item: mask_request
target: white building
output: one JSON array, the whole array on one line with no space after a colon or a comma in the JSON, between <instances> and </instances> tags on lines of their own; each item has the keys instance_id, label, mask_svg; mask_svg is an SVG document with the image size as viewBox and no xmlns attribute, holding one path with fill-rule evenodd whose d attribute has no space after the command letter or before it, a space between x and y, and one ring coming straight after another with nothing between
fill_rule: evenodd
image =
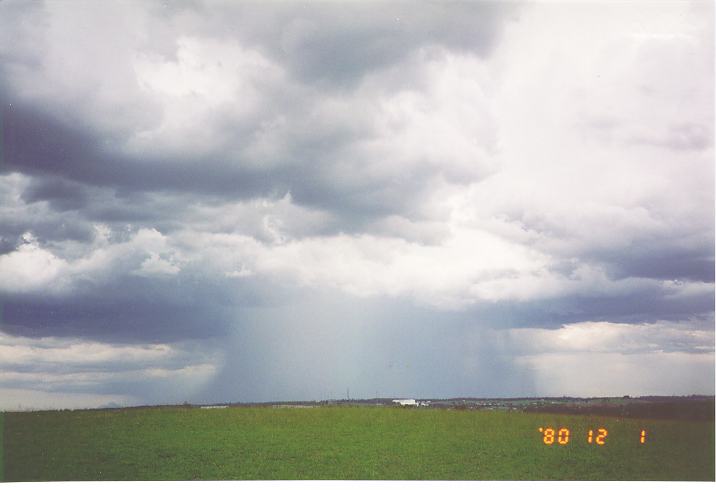
<instances>
[{"instance_id":1,"label":"white building","mask_svg":"<svg viewBox=\"0 0 716 490\"><path fill-rule=\"evenodd\" d=\"M397 399L392 401L394 404L398 404L402 406L418 406L418 404L415 399Z\"/></svg>"}]
</instances>

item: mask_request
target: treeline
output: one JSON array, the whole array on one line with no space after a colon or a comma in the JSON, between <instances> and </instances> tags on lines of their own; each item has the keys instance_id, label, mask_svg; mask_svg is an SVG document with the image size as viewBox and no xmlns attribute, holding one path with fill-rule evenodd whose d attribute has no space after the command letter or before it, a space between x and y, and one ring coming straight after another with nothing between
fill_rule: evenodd
<instances>
[{"instance_id":1,"label":"treeline","mask_svg":"<svg viewBox=\"0 0 716 490\"><path fill-rule=\"evenodd\" d=\"M624 403L599 403L579 404L575 403L549 404L525 407L523 411L588 415L598 415L637 418L672 419L690 421L714 421L715 405L714 399L696 399L684 398L679 400L641 401L631 401Z\"/></svg>"}]
</instances>

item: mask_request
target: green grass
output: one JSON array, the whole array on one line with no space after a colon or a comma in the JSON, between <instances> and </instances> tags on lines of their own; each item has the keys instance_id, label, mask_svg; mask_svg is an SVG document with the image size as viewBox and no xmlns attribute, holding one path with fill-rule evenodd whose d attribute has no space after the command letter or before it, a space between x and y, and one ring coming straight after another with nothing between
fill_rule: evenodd
<instances>
[{"instance_id":1,"label":"green grass","mask_svg":"<svg viewBox=\"0 0 716 490\"><path fill-rule=\"evenodd\" d=\"M4 444L3 440L4 418L4 414L0 411L0 482L4 481L4 463L3 450Z\"/></svg>"},{"instance_id":2,"label":"green grass","mask_svg":"<svg viewBox=\"0 0 716 490\"><path fill-rule=\"evenodd\" d=\"M714 480L714 422L694 422L626 419L513 412L382 408L330 407L307 409L275 408L232 408L220 410L201 410L180 407L97 411L66 411L5 414L5 478L12 481L97 480L288 479L367 479L564 480ZM544 445L537 427L570 427L573 437L568 445ZM586 444L586 430L602 426L610 431L604 446ZM639 445L639 430L648 429L648 443Z\"/></svg>"}]
</instances>

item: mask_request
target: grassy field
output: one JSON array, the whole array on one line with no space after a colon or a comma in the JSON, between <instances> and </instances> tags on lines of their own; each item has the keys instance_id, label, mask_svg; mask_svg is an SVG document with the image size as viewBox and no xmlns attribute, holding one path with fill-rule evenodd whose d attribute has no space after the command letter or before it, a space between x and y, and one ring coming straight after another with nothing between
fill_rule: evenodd
<instances>
[{"instance_id":1,"label":"grassy field","mask_svg":"<svg viewBox=\"0 0 716 490\"><path fill-rule=\"evenodd\" d=\"M3 451L4 445L3 441L4 425L4 414L0 411L0 481L4 481L4 458Z\"/></svg>"},{"instance_id":2,"label":"grassy field","mask_svg":"<svg viewBox=\"0 0 716 490\"><path fill-rule=\"evenodd\" d=\"M490 411L344 407L296 408L246 407L211 410L181 407L113 410L5 413L5 479L11 481L100 480L285 479L376 479L641 480L714 480L714 422L693 422ZM567 445L544 445L538 427L570 428L572 437ZM605 426L609 432L604 445L587 444L587 430ZM639 444L640 430L648 429L647 443Z\"/></svg>"}]
</instances>

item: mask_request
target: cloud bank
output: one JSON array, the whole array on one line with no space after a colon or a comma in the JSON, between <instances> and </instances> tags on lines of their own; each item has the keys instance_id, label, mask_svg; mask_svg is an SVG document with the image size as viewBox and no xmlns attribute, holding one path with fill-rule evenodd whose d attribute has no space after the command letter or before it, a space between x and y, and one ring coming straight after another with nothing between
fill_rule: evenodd
<instances>
[{"instance_id":1,"label":"cloud bank","mask_svg":"<svg viewBox=\"0 0 716 490\"><path fill-rule=\"evenodd\" d=\"M297 399L339 397L349 388L354 396L492 396L713 393L714 339L713 7L708 1L571 5L544 3L292 3L248 4L26 3L0 2L0 94L2 131L0 181L0 391L6 407Z\"/></svg>"}]
</instances>

